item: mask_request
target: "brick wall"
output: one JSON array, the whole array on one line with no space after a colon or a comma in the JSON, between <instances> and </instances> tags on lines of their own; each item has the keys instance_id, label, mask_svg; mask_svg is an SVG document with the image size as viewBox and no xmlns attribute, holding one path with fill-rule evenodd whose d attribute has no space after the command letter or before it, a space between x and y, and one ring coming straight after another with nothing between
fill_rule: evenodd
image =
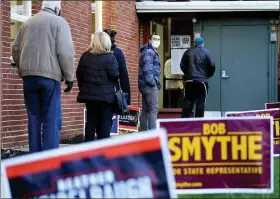
<instances>
[{"instance_id":1,"label":"brick wall","mask_svg":"<svg viewBox=\"0 0 280 199\"><path fill-rule=\"evenodd\" d=\"M23 100L22 81L18 76L16 69L11 68L9 59L10 55L10 5L8 1L1 1L1 19L3 31L1 29L1 51L3 52L1 55L1 67L2 81L1 85L2 95L1 117L2 121L1 126L1 131L2 143L1 148L23 146L28 144L27 129L27 118ZM90 40L91 26L91 1L63 1L62 6L62 15L69 23L71 28L76 54L76 67L82 53L84 52L88 45ZM76 103L76 99L78 91L77 87L77 83L75 80L72 92L65 94L64 92L62 95L63 119L62 138L67 137L83 133L83 111L84 105ZM41 8L41 2L34 2L33 9L34 9L33 14ZM62 86L62 90L64 90L65 86L63 82Z\"/></svg>"},{"instance_id":2,"label":"brick wall","mask_svg":"<svg viewBox=\"0 0 280 199\"><path fill-rule=\"evenodd\" d=\"M4 10L4 8L2 8L2 1L0 3L0 138L1 138L2 127L1 123L2 125L2 119L1 115L2 111L1 105L2 103L2 87L1 89L2 81L1 65L2 63L2 51L3 53L2 44L2 38L3 28L4 22L3 24L4 20L2 23L2 9ZM0 139L0 144L1 144L1 140L3 139Z\"/></svg>"},{"instance_id":3,"label":"brick wall","mask_svg":"<svg viewBox=\"0 0 280 199\"><path fill-rule=\"evenodd\" d=\"M103 1L103 29L108 28L114 28L117 32L116 40L116 44L123 50L127 62L131 88L131 93L132 105L139 106L138 79L138 70L139 48L139 23L138 18L136 12L136 0L127 0L125 1Z\"/></svg>"},{"instance_id":4,"label":"brick wall","mask_svg":"<svg viewBox=\"0 0 280 199\"><path fill-rule=\"evenodd\" d=\"M81 56L86 50L90 42L91 32L91 1L64 1L62 5L62 16L67 20L70 25L71 30L75 48L76 56L76 67L78 63ZM62 109L63 116L63 120L62 137L70 137L79 134L83 133L84 123L83 124L84 116L84 105L76 103L76 99L78 94L77 82L75 77L74 87L75 86L71 92L66 94L64 92L62 96L63 101L62 103L63 111ZM63 83L62 88L64 91L65 86Z\"/></svg>"},{"instance_id":5,"label":"brick wall","mask_svg":"<svg viewBox=\"0 0 280 199\"><path fill-rule=\"evenodd\" d=\"M1 131L2 143L1 148L12 147L18 147L28 145L27 126L27 117L24 105L22 87L22 81L18 76L16 69L11 68L10 63L10 6L8 1L1 1L1 28L3 27L4 31L1 30L1 52L4 51L1 55L1 75L2 83L0 82L3 100L1 107L1 117L2 121L1 126ZM135 6L135 0L128 1L103 1L103 28L114 28L118 31L117 40L117 44L124 52L128 65L132 96L132 105L140 106L140 96L138 92L138 86L137 82L138 72L139 42L139 24ZM84 52L88 45L90 40L91 26L91 1L63 1L62 6L62 16L69 22L73 37L76 54L76 67L82 53ZM74 136L83 132L83 113L84 105L76 103L76 99L78 92L76 80L73 89L70 93L62 93L63 121L63 126L61 134L62 138ZM32 14L36 14L41 9L41 1L33 1ZM63 82L62 91L65 87Z\"/></svg>"},{"instance_id":6,"label":"brick wall","mask_svg":"<svg viewBox=\"0 0 280 199\"><path fill-rule=\"evenodd\" d=\"M2 81L1 88L2 92L1 117L2 121L1 126L1 137L3 147L9 147L15 145L26 145L27 136L26 134L27 124L26 115L23 102L22 83L17 74L17 70L11 67L10 62L10 30L10 3L6 0L1 1L2 19L2 25L3 29L1 32L2 43L1 47L2 51L1 62L1 77Z\"/></svg>"},{"instance_id":7,"label":"brick wall","mask_svg":"<svg viewBox=\"0 0 280 199\"><path fill-rule=\"evenodd\" d=\"M39 11L41 10L42 2L43 1L32 0L32 15L34 15Z\"/></svg>"}]
</instances>

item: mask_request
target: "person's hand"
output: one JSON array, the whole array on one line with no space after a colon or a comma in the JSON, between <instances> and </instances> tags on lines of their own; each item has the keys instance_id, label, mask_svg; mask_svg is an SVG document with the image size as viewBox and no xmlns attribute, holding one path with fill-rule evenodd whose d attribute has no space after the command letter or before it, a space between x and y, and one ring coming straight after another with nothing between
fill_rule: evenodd
<instances>
[{"instance_id":1,"label":"person's hand","mask_svg":"<svg viewBox=\"0 0 280 199\"><path fill-rule=\"evenodd\" d=\"M70 92L73 86L73 81L69 82L71 81L67 81L64 83L68 86L67 87L64 91L65 92Z\"/></svg>"}]
</instances>

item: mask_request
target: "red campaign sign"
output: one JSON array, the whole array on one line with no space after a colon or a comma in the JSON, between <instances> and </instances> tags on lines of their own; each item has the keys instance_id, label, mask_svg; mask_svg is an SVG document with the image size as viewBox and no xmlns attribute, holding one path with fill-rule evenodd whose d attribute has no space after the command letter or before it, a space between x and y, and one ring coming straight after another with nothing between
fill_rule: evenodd
<instances>
[{"instance_id":1,"label":"red campaign sign","mask_svg":"<svg viewBox=\"0 0 280 199\"><path fill-rule=\"evenodd\" d=\"M274 188L273 181L273 171L272 124L272 117L238 117L226 118L222 118L166 119L159 119L156 127L166 129L168 133L168 142L176 183L176 189L178 194L224 193L272 193Z\"/></svg>"},{"instance_id":2,"label":"red campaign sign","mask_svg":"<svg viewBox=\"0 0 280 199\"><path fill-rule=\"evenodd\" d=\"M129 106L128 108L130 112L126 115L120 115L119 118L119 129L128 130L136 131L138 130L138 126L139 120L140 109L139 107L135 107Z\"/></svg>"},{"instance_id":3,"label":"red campaign sign","mask_svg":"<svg viewBox=\"0 0 280 199\"><path fill-rule=\"evenodd\" d=\"M5 186L3 197L8 198L114 198L176 198L174 177L172 173L166 133L164 130L156 130L141 134L136 134L120 136L114 138L80 144L71 146L22 156L5 160L1 162L1 174L4 180L1 180L1 186Z\"/></svg>"},{"instance_id":4,"label":"red campaign sign","mask_svg":"<svg viewBox=\"0 0 280 199\"><path fill-rule=\"evenodd\" d=\"M274 156L279 156L280 152L280 109L278 108L274 108L272 109L254 110L250 111L234 112L227 112L226 115L228 117L232 117L249 116L272 116L273 118L273 142L274 152Z\"/></svg>"}]
</instances>

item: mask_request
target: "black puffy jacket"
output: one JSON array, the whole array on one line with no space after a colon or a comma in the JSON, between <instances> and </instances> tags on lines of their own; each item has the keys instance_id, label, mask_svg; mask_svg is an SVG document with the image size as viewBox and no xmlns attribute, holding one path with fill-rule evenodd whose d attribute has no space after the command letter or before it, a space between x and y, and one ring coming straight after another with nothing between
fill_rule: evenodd
<instances>
[{"instance_id":1,"label":"black puffy jacket","mask_svg":"<svg viewBox=\"0 0 280 199\"><path fill-rule=\"evenodd\" d=\"M194 47L185 51L181 60L180 67L184 74L184 80L195 80L203 82L207 82L209 78L213 76L215 72L215 63L209 52L209 51L202 47Z\"/></svg>"},{"instance_id":2,"label":"black puffy jacket","mask_svg":"<svg viewBox=\"0 0 280 199\"><path fill-rule=\"evenodd\" d=\"M85 103L89 101L95 101L104 102L112 104L114 102L114 98L115 88L118 87L118 81L119 75L118 64L116 59L113 53L99 54L93 54L89 52L85 52L81 57L79 63L76 73L76 76L78 81L79 93L77 99L77 101L81 103Z\"/></svg>"},{"instance_id":3,"label":"black puffy jacket","mask_svg":"<svg viewBox=\"0 0 280 199\"><path fill-rule=\"evenodd\" d=\"M127 103L129 106L131 102L130 85L129 77L125 57L121 49L116 46L116 44L112 44L111 50L112 50L118 62L119 68L119 72L120 84L123 92L127 93L128 95Z\"/></svg>"}]
</instances>

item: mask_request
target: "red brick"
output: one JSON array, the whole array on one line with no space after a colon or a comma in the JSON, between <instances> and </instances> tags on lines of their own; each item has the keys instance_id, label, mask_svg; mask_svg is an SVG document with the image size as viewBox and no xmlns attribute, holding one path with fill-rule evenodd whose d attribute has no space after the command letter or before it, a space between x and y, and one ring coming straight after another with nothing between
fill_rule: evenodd
<instances>
[{"instance_id":1,"label":"red brick","mask_svg":"<svg viewBox=\"0 0 280 199\"><path fill-rule=\"evenodd\" d=\"M103 15L103 28L114 28L118 33L116 37L116 42L118 46L122 49L125 55L126 60L128 63L128 69L130 80L131 87L138 87L137 82L132 80L137 80L138 76L138 68L139 46L139 25L138 18L136 12L136 0L129 0L127 1L103 1L103 13L107 13ZM131 89L131 95L132 105L139 106L139 96L138 89L136 90Z\"/></svg>"},{"instance_id":2,"label":"red brick","mask_svg":"<svg viewBox=\"0 0 280 199\"><path fill-rule=\"evenodd\" d=\"M23 98L22 81L18 76L17 69L11 68L10 63L10 5L8 1L1 1L1 41L1 67L0 74L2 78L0 78L1 91L0 95L1 119L1 132L2 139L1 147L17 147L21 145L27 145L27 122L28 122ZM76 66L81 55L86 49L90 41L91 29L91 0L83 1L78 2L72 1L62 1L62 15L69 23L72 33L76 54ZM61 138L69 135L73 136L74 135L83 133L83 113L84 105L75 103L78 92L77 83L75 80L73 91L66 94L62 92L63 124L63 129L62 127ZM32 10L33 15L37 13L41 8L42 1L33 1ZM63 82L61 89L65 89L65 85Z\"/></svg>"},{"instance_id":3,"label":"red brick","mask_svg":"<svg viewBox=\"0 0 280 199\"><path fill-rule=\"evenodd\" d=\"M23 99L22 81L18 76L17 69L11 68L10 63L10 6L7 0L1 1L1 35L0 39L1 53L1 59L0 82L1 88L0 92L1 124L1 135L3 139L1 146L6 147L19 146L28 144L27 137L27 122L28 122ZM140 97L137 84L138 70L139 44L143 44L144 36L143 23L140 24L140 30L138 19L135 8L135 0L128 1L103 1L103 28L114 28L118 31L117 40L117 44L124 52L128 65L129 76L131 85L132 104L136 106L140 106ZM67 20L70 25L76 53L76 60L75 64L77 65L81 55L86 49L90 41L91 31L91 0L85 0L81 1L62 1L62 16ZM78 134L82 134L84 126L83 122L84 112L84 104L79 104L75 101L78 93L77 82L75 79L73 90L67 94L62 92L63 126L61 133L61 138L67 138ZM33 1L32 14L36 14L41 8L41 1ZM65 87L64 82L61 87L63 91Z\"/></svg>"}]
</instances>

